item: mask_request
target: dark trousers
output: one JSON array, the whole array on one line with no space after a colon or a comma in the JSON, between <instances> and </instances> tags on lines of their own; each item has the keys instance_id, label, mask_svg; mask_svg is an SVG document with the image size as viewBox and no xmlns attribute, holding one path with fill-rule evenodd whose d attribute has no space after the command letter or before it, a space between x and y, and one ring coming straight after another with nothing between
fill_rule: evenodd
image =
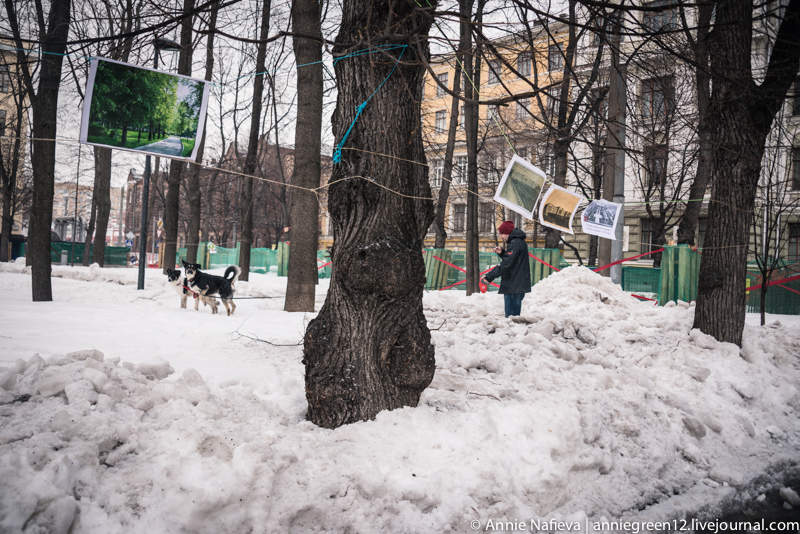
<instances>
[{"instance_id":1,"label":"dark trousers","mask_svg":"<svg viewBox=\"0 0 800 534\"><path fill-rule=\"evenodd\" d=\"M512 316L516 316L520 315L521 311L521 304L524 297L526 293L516 293L514 294L504 294L505 312L506 317Z\"/></svg>"}]
</instances>

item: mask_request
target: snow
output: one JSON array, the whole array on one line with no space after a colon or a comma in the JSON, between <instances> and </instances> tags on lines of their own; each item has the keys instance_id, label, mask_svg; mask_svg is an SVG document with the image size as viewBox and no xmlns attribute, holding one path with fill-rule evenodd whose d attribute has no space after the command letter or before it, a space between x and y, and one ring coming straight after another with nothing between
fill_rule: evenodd
<instances>
[{"instance_id":1,"label":"snow","mask_svg":"<svg viewBox=\"0 0 800 534\"><path fill-rule=\"evenodd\" d=\"M504 319L502 298L495 294L466 295L455 291L425 293L424 306L436 348L436 375L417 407L380 413L376 419L327 431L306 421L301 344L304 329L313 314L282 312L286 278L251 273L251 282L239 282L237 295L275 298L241 300L233 317L179 308L179 296L158 271L148 269L145 291L136 291L136 269L54 266L54 302L30 303L30 278L23 264L0 264L1 320L5 327L0 335L0 521L1 532L250 532L470 532L470 522L549 520L667 520L691 514L707 514L776 466L796 464L800 447L800 319L772 316L764 328L748 316L742 350L691 329L694 308L684 303L660 308L637 300L590 270L573 266L540 282L524 300L521 318ZM799 488L780 487L783 500L794 505ZM324 299L328 280L320 281L317 309Z\"/></svg>"}]
</instances>

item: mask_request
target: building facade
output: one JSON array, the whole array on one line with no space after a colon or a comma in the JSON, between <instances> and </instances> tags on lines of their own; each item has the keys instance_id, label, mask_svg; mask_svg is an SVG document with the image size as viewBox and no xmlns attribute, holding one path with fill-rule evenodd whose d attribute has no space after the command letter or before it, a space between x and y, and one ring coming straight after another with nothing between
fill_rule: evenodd
<instances>
[{"instance_id":1,"label":"building facade","mask_svg":"<svg viewBox=\"0 0 800 534\"><path fill-rule=\"evenodd\" d=\"M504 169L514 155L527 159L551 177L556 173L553 152L560 101L559 95L567 43L567 25L559 22L525 35L511 35L494 41L489 61L483 61L479 85L481 101L505 98L503 106L479 105L478 192L466 191L467 159L462 102L459 107L449 199L446 209L447 248L464 249L466 225L466 195L475 193L479 200L478 225L480 250L490 250L496 244L496 226L504 219L512 220L526 232L530 243L542 247L545 228L491 201ZM625 257L650 252L676 239L678 224L688 201L702 204L695 241L701 247L707 223L708 193L701 199L689 199L689 190L697 168L697 101L693 67L630 32L621 45L623 52L632 52L626 79L623 251ZM765 155L762 183L751 240L751 257L763 248L763 234L772 250L790 262L800 260L800 83L795 82L777 119ZM600 40L596 31L587 31L577 44L566 114L577 108L567 160L566 187L589 200L600 197L602 178L610 66L607 52L599 64L595 62ZM456 62L453 54L434 57L426 77L422 109L430 183L435 200L442 183L452 97L442 86L452 89ZM680 19L675 3L645 2L634 23L648 31L674 28ZM581 231L580 216L575 215L574 235L564 234L564 256L575 261L578 255L586 262L594 239ZM770 27L755 33L753 62L756 77L768 59ZM767 201L783 206L775 220L775 209L767 209ZM431 229L425 245L432 245L434 236ZM585 85L587 89L579 105L575 104ZM768 25L773 17L762 17L762 24ZM465 77L461 86L474 82Z\"/></svg>"}]
</instances>

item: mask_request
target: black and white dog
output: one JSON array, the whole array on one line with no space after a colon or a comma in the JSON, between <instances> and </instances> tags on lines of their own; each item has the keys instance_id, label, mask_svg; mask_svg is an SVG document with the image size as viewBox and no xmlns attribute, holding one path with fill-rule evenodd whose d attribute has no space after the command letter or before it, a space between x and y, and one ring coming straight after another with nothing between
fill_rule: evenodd
<instances>
[{"instance_id":1,"label":"black and white dog","mask_svg":"<svg viewBox=\"0 0 800 534\"><path fill-rule=\"evenodd\" d=\"M195 301L195 309L197 312L199 305L199 301L202 300L205 306L212 306L212 313L216 313L216 309L218 305L216 298L207 297L189 289L187 279L182 275L180 270L168 268L167 271L168 284L175 288L181 298L181 308L185 309L188 297L194 297Z\"/></svg>"},{"instance_id":2,"label":"black and white dog","mask_svg":"<svg viewBox=\"0 0 800 534\"><path fill-rule=\"evenodd\" d=\"M185 279L181 274L180 270L167 268L167 272L168 284L174 287L181 297L181 308L186 308L186 304L189 293Z\"/></svg>"},{"instance_id":3,"label":"black and white dog","mask_svg":"<svg viewBox=\"0 0 800 534\"><path fill-rule=\"evenodd\" d=\"M241 272L239 266L229 266L225 271L224 276L217 276L202 272L199 264L194 264L183 261L188 287L191 291L199 293L201 297L211 298L215 297L219 297L222 301L226 309L227 315L232 315L236 308L233 298L235 290L235 284ZM213 313L217 313L216 300L215 298L212 307Z\"/></svg>"}]
</instances>

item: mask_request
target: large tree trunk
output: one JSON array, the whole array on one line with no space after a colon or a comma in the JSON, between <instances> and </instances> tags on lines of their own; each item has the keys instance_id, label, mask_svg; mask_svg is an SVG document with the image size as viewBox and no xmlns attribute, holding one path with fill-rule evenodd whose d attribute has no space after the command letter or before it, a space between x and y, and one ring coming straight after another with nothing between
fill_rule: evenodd
<instances>
[{"instance_id":1,"label":"large tree trunk","mask_svg":"<svg viewBox=\"0 0 800 534\"><path fill-rule=\"evenodd\" d=\"M292 18L293 32L314 37L318 40L294 36L293 45L297 65L307 65L297 69L298 106L295 136L295 160L292 184L309 189L319 187L321 163L322 97L323 90L320 9L318 0L295 0L292 6ZM319 228L318 204L316 195L309 191L295 190L291 196L290 221L292 221L290 233L291 253L289 257L287 290L284 310L314 312L315 290L317 279L317 265L316 258Z\"/></svg>"},{"instance_id":2,"label":"large tree trunk","mask_svg":"<svg viewBox=\"0 0 800 534\"><path fill-rule=\"evenodd\" d=\"M420 113L424 70L417 50L427 50L427 37L436 3L424 10L405 0L384 0L366 3L355 0L345 0L342 9L342 23L333 54L342 56L367 43L373 46L386 43L411 44L403 52L402 64L383 54L355 56L335 63L338 97L332 122L336 139L341 139L355 117L357 106L367 102L346 143L365 151L343 151L341 162L334 166L329 193L329 212L333 220L334 242L332 249L333 274L325 304L306 332L304 348L307 417L316 424L330 428L373 417L382 410L417 405L421 392L430 384L435 368L434 351L422 306L425 271L421 252L424 235L434 215L426 167L405 161L425 162ZM390 51L391 56L399 56L401 50ZM391 36L379 35L386 30Z\"/></svg>"},{"instance_id":3,"label":"large tree trunk","mask_svg":"<svg viewBox=\"0 0 800 534\"><path fill-rule=\"evenodd\" d=\"M38 92L34 95L30 74L26 74L26 83L33 105L33 117L32 132L35 139L32 143L33 196L27 254L30 259L32 277L31 284L33 301L52 301L50 250L50 235L52 220L52 208L54 192L55 143L49 140L56 138L57 122L57 107L62 65L69 30L71 0L52 0L48 16L46 34L41 36L43 54L40 59ZM13 0L5 0L6 10L18 50L17 55L21 68L28 69L28 58L24 55L20 32Z\"/></svg>"},{"instance_id":4,"label":"large tree trunk","mask_svg":"<svg viewBox=\"0 0 800 534\"><path fill-rule=\"evenodd\" d=\"M242 227L239 263L241 270L239 279L245 281L249 280L251 249L253 234L253 179L247 179L243 194L241 220ZM254 174L257 162L261 114L263 102L264 74L254 77L253 102L247 151L243 173L250 175ZM256 63L256 72L265 73L266 43L269 31L271 0L265 0L262 6L260 33L260 41L257 48Z\"/></svg>"},{"instance_id":5,"label":"large tree trunk","mask_svg":"<svg viewBox=\"0 0 800 534\"><path fill-rule=\"evenodd\" d=\"M166 197L164 213L164 230L165 234L164 245L164 256L162 260L162 268L165 273L168 268L174 268L176 259L180 194L181 179L186 166L183 161L172 159L170 163L168 179L168 189ZM191 75L192 65L192 22L193 18L191 14L194 9L195 0L183 0L183 14L187 16L181 21L180 42L181 47L178 64L178 74Z\"/></svg>"},{"instance_id":6,"label":"large tree trunk","mask_svg":"<svg viewBox=\"0 0 800 534\"><path fill-rule=\"evenodd\" d=\"M92 258L92 262L104 267L105 241L111 207L110 190L110 185L112 165L112 153L111 149L94 146L95 174L93 201L96 205L96 225Z\"/></svg>"},{"instance_id":7,"label":"large tree trunk","mask_svg":"<svg viewBox=\"0 0 800 534\"><path fill-rule=\"evenodd\" d=\"M694 326L721 341L741 345L746 308L745 279L749 232L756 189L759 179L766 138L775 115L780 107L799 67L800 51L800 0L792 0L785 11L785 17L780 26L764 80L759 86L754 83L751 72L752 2L745 0L727 0L716 5L716 23L711 52L712 78L712 93L709 112L715 119L711 125L712 167L712 201L710 207L710 221L705 239L700 271Z\"/></svg>"},{"instance_id":8,"label":"large tree trunk","mask_svg":"<svg viewBox=\"0 0 800 534\"><path fill-rule=\"evenodd\" d=\"M193 165L188 182L188 194L190 214L187 235L188 239L186 257L188 262L196 263L199 243L201 241L200 230L202 206L201 187L199 176L203 159L206 136L206 128L205 125L195 160L198 165ZM205 79L210 81L213 73L214 59L214 37L216 26L218 10L218 4L214 4L211 11L206 44L206 62ZM207 118L205 121L207 127Z\"/></svg>"}]
</instances>

